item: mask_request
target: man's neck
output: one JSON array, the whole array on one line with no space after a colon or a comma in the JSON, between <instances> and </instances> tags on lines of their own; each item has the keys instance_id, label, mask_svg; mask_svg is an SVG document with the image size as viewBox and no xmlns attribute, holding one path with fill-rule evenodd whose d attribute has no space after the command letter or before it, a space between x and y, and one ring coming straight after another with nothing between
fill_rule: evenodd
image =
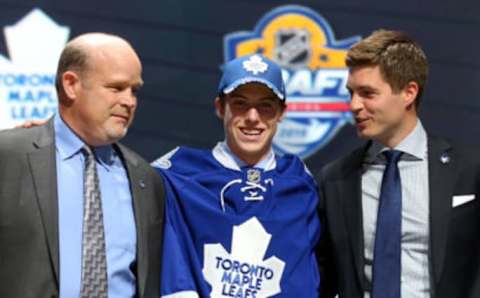
<instances>
[{"instance_id":1,"label":"man's neck","mask_svg":"<svg viewBox=\"0 0 480 298\"><path fill-rule=\"evenodd\" d=\"M402 123L400 125L392 134L387 136L383 138L380 138L376 141L387 147L392 149L394 148L399 144L409 135L410 135L417 125L418 119L416 115L414 117L413 115L408 118Z\"/></svg>"}]
</instances>

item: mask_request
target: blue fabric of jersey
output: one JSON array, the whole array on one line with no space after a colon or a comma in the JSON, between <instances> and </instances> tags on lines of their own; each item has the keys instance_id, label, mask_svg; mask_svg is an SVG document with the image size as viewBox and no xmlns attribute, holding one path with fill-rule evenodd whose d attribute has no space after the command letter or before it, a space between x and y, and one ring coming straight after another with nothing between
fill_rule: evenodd
<instances>
[{"instance_id":1,"label":"blue fabric of jersey","mask_svg":"<svg viewBox=\"0 0 480 298\"><path fill-rule=\"evenodd\" d=\"M318 199L316 184L300 159L291 155L276 158L276 168L266 171L256 168L228 169L213 156L211 151L181 147L167 160L165 168L157 168L166 182L167 203L162 267L161 296L172 295L184 291L193 291L201 297L319 297L320 278L314 253L315 246L320 236L320 225L316 210ZM241 254L252 254L258 253L259 261L254 262ZM233 244L233 233L236 228L240 238ZM228 255L217 254L221 249L220 244ZM210 274L219 274L217 278L209 278ZM206 257L209 253L213 257L210 262ZM237 256L229 255L236 250ZM271 238L262 233L263 229ZM278 286L274 278L279 278ZM264 294L275 292L269 296ZM250 225L247 231L247 221Z\"/></svg>"}]
</instances>

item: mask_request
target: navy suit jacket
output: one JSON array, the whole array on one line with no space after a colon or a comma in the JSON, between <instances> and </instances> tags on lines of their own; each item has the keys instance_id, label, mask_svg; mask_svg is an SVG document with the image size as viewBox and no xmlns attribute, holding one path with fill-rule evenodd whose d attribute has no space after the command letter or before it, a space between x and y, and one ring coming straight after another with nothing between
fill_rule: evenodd
<instances>
[{"instance_id":1,"label":"navy suit jacket","mask_svg":"<svg viewBox=\"0 0 480 298\"><path fill-rule=\"evenodd\" d=\"M428 154L430 205L429 215L430 223L429 264L432 297L439 298L480 297L480 293L477 287L479 277L480 259L480 206L479 189L480 165L478 156L480 151L464 150L454 147L442 139L428 136ZM319 210L324 228L323 239L318 249L318 256L322 273L323 297L333 297L338 293L340 297L357 298L364 297L364 290L371 287L364 274L364 249L361 194L362 163L370 142L350 154L324 167L316 177L319 184L321 197ZM456 207L452 207L453 195L475 194L476 199ZM451 159L447 162L441 162L441 156L447 154Z\"/></svg>"}]
</instances>

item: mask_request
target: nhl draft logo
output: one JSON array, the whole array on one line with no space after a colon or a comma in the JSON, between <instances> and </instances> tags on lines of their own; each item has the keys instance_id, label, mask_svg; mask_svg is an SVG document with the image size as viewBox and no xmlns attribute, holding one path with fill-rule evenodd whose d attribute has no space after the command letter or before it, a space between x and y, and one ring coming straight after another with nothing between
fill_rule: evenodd
<instances>
[{"instance_id":1,"label":"nhl draft logo","mask_svg":"<svg viewBox=\"0 0 480 298\"><path fill-rule=\"evenodd\" d=\"M204 247L204 261L203 274L206 280L212 287L212 291L210 297L214 298L227 297L258 298L267 298L281 293L280 281L285 267L285 262L274 256L264 261L264 257L272 236L266 232L264 228L255 216L243 223L233 227L231 253L228 253L221 244L206 244Z\"/></svg>"},{"instance_id":2,"label":"nhl draft logo","mask_svg":"<svg viewBox=\"0 0 480 298\"><path fill-rule=\"evenodd\" d=\"M298 155L303 158L310 156L331 140L343 125L353 120L349 111L349 94L345 87L348 73L345 63L346 51L361 38L356 36L343 40L336 40L328 23L319 14L308 8L295 5L288 5L274 9L262 17L251 32L237 32L226 35L224 39L224 56L226 62L241 56L255 53L259 53L273 60L282 67L283 75L286 85L288 107L285 118L280 124L273 142L274 149L279 153L289 153Z\"/></svg>"},{"instance_id":3,"label":"nhl draft logo","mask_svg":"<svg viewBox=\"0 0 480 298\"><path fill-rule=\"evenodd\" d=\"M69 33L68 27L59 26L40 9L34 9L15 24L4 28L5 39L8 51L8 59L0 54L0 129L13 127L15 125L31 119L45 119L51 116L57 110L57 99L55 87L55 73L60 54L68 39Z\"/></svg>"}]
</instances>

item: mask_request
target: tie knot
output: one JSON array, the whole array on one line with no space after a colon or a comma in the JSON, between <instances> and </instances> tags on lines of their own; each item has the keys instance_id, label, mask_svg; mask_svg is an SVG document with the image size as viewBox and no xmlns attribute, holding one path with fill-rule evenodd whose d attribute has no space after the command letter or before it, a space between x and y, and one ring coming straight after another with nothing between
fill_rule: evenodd
<instances>
[{"instance_id":1,"label":"tie knot","mask_svg":"<svg viewBox=\"0 0 480 298\"><path fill-rule=\"evenodd\" d=\"M388 164L393 163L398 163L398 160L399 162L401 156L403 153L402 151L394 150L383 151L382 153L385 157L387 161Z\"/></svg>"},{"instance_id":2,"label":"tie knot","mask_svg":"<svg viewBox=\"0 0 480 298\"><path fill-rule=\"evenodd\" d=\"M85 159L85 161L87 165L92 164L94 164L95 158L95 154L92 149L92 148L86 145L83 147L82 147L81 151Z\"/></svg>"},{"instance_id":3,"label":"tie knot","mask_svg":"<svg viewBox=\"0 0 480 298\"><path fill-rule=\"evenodd\" d=\"M83 154L87 157L91 156L93 155L93 151L92 150L89 146L85 145L81 150Z\"/></svg>"}]
</instances>

